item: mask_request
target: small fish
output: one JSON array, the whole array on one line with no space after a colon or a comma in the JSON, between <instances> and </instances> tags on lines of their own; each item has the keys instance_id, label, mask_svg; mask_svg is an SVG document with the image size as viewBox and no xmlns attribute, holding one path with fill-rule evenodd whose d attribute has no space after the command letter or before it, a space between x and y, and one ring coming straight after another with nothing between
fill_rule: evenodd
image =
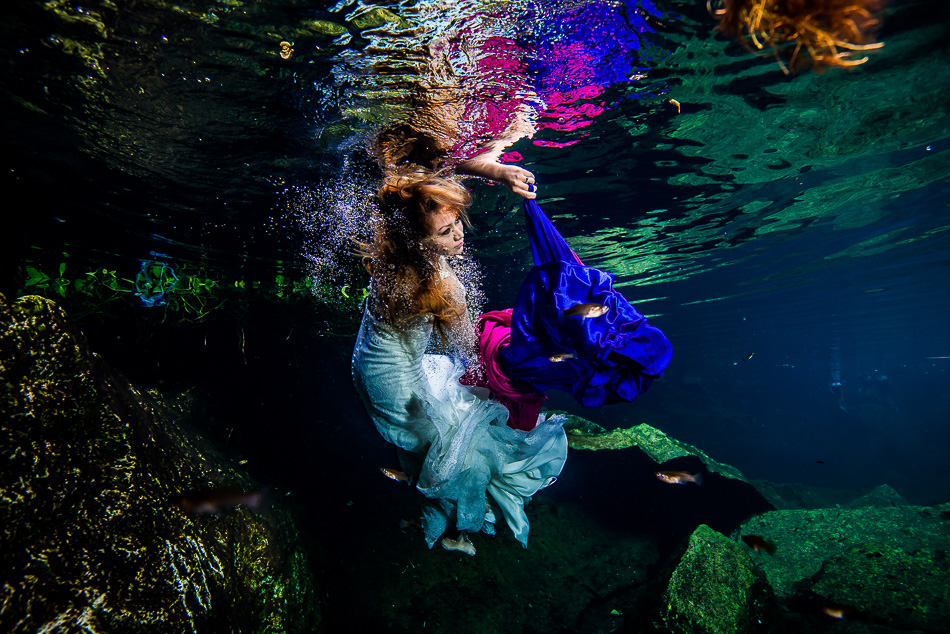
<instances>
[{"instance_id":1,"label":"small fish","mask_svg":"<svg viewBox=\"0 0 950 634\"><path fill-rule=\"evenodd\" d=\"M576 352L565 352L553 355L549 357L549 361L556 363L563 362L569 359L573 359L577 358Z\"/></svg>"},{"instance_id":2,"label":"small fish","mask_svg":"<svg viewBox=\"0 0 950 634\"><path fill-rule=\"evenodd\" d=\"M262 490L246 492L230 487L223 487L210 489L190 491L179 494L174 500L181 510L187 513L204 514L219 514L227 509L242 505L257 511L263 507L267 496L267 490Z\"/></svg>"},{"instance_id":3,"label":"small fish","mask_svg":"<svg viewBox=\"0 0 950 634\"><path fill-rule=\"evenodd\" d=\"M668 32L671 30L669 26L660 20L655 16L644 9L640 8L636 8L637 13L645 23L655 31Z\"/></svg>"},{"instance_id":4,"label":"small fish","mask_svg":"<svg viewBox=\"0 0 950 634\"><path fill-rule=\"evenodd\" d=\"M750 548L755 551L764 551L771 555L775 554L777 547L775 543L757 535L743 535L741 538L744 543Z\"/></svg>"},{"instance_id":5,"label":"small fish","mask_svg":"<svg viewBox=\"0 0 950 634\"><path fill-rule=\"evenodd\" d=\"M855 613L854 610L846 606L836 605L827 605L822 607L822 612L833 619L845 620L850 617L853 617Z\"/></svg>"},{"instance_id":6,"label":"small fish","mask_svg":"<svg viewBox=\"0 0 950 634\"><path fill-rule=\"evenodd\" d=\"M746 355L743 359L744 361L748 361L752 359L755 353L756 352L750 352L750 353Z\"/></svg>"},{"instance_id":7,"label":"small fish","mask_svg":"<svg viewBox=\"0 0 950 634\"><path fill-rule=\"evenodd\" d=\"M408 520L401 519L399 523L400 529L405 530L410 529L416 532L420 533L424 533L423 528L419 522Z\"/></svg>"},{"instance_id":8,"label":"small fish","mask_svg":"<svg viewBox=\"0 0 950 634\"><path fill-rule=\"evenodd\" d=\"M586 303L576 305L563 312L565 318L569 317L578 316L584 319L598 317L608 312L608 308L606 305L590 303Z\"/></svg>"},{"instance_id":9,"label":"small fish","mask_svg":"<svg viewBox=\"0 0 950 634\"><path fill-rule=\"evenodd\" d=\"M393 480L403 482L410 483L410 477L403 472L395 469L387 468L381 468L380 471L387 477Z\"/></svg>"},{"instance_id":10,"label":"small fish","mask_svg":"<svg viewBox=\"0 0 950 634\"><path fill-rule=\"evenodd\" d=\"M656 478L663 482L671 484L683 484L694 483L699 486L702 486L703 474L701 473L692 474L682 471L661 471L654 474Z\"/></svg>"}]
</instances>

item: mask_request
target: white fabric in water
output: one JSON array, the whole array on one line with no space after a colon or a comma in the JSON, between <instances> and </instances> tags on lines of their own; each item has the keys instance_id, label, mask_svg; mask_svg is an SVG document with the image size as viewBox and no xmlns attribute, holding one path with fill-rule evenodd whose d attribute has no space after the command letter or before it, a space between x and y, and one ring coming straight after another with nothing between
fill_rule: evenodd
<instances>
[{"instance_id":1,"label":"white fabric in water","mask_svg":"<svg viewBox=\"0 0 950 634\"><path fill-rule=\"evenodd\" d=\"M506 424L508 412L500 403L489 398L488 390L463 386L457 381L465 369L460 362L447 356L424 354L433 330L429 319L419 318L398 329L378 320L367 308L355 347L351 365L354 383L373 422L384 439L400 448L401 461L422 496L423 526L429 547L453 524L458 530L493 532L494 517L487 505L486 493L495 500L518 541L526 545L529 526L523 505L540 489L552 483L563 467L567 453L567 440L563 429L564 417L555 416L543 421L531 432L510 429Z\"/></svg>"}]
</instances>

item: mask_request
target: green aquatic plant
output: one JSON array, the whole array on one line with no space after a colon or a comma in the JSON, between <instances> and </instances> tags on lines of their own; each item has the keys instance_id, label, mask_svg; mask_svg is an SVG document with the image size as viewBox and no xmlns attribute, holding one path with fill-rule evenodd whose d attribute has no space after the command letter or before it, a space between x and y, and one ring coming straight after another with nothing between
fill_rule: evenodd
<instances>
[{"instance_id":1,"label":"green aquatic plant","mask_svg":"<svg viewBox=\"0 0 950 634\"><path fill-rule=\"evenodd\" d=\"M22 266L23 276L18 295L32 294L63 301L79 316L106 312L118 303L134 304L161 317L163 323L184 325L201 323L227 306L238 312L249 303L268 302L288 305L309 302L325 310L358 315L359 309L367 294L366 289L356 290L347 285L338 286L326 281L319 283L306 278L301 271L299 276L284 272L252 279L245 277L230 279L216 271L189 263L172 263L155 260L141 260L139 270L134 277L123 275L120 270L103 267L79 267L69 262L67 253L56 263L38 259L26 261Z\"/></svg>"},{"instance_id":2,"label":"green aquatic plant","mask_svg":"<svg viewBox=\"0 0 950 634\"><path fill-rule=\"evenodd\" d=\"M24 284L24 288L36 293L45 295L44 290L64 298L66 291L65 287L68 285L68 281L63 277L66 265L64 262L59 265L59 276L55 279L42 271L32 266L26 266L25 269L28 276ZM78 288L82 288L82 280L77 280Z\"/></svg>"},{"instance_id":3,"label":"green aquatic plant","mask_svg":"<svg viewBox=\"0 0 950 634\"><path fill-rule=\"evenodd\" d=\"M172 267L162 262L148 261L142 261L140 270L135 280L135 295L139 297L143 305L148 307L165 304L165 294L171 291L177 284L179 280Z\"/></svg>"}]
</instances>

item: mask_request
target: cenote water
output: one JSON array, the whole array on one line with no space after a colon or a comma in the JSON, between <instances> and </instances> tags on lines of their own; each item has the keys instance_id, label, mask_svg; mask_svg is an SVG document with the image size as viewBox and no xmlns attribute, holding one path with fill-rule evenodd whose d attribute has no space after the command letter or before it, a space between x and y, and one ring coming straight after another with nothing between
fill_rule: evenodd
<instances>
[{"instance_id":1,"label":"cenote water","mask_svg":"<svg viewBox=\"0 0 950 634\"><path fill-rule=\"evenodd\" d=\"M381 173L368 149L378 128L405 115L424 76L420 48L440 42L467 98L490 114L526 103L535 108L537 132L507 148L507 159L536 174L539 202L584 263L613 273L616 287L672 341L669 370L634 402L584 409L566 394L550 393L549 407L582 417L609 431L647 424L808 509L845 509L868 491L892 505L947 509L950 403L950 6L941 0L892 0L883 10L876 51L860 66L785 73L773 56L756 55L719 33L704 1L639 0L381 1L228 0L208 1L10 0L2 25L3 218L0 290L9 303L26 294L46 297L60 306L94 353L143 398L162 402L169 421L200 440L224 467L179 475L148 507L195 528L210 544L236 539L235 517L294 523L295 538L269 537L269 552L301 552L299 620L264 620L253 610L254 592L211 594L211 608L182 590L180 621L144 618L117 585L55 576L56 565L30 569L8 551L0 616L3 631L236 631L551 632L730 631L652 613L691 534L702 523L723 534L770 576L780 616L747 631L947 631L945 623L889 616L885 607L825 591L839 559L827 559L795 586L780 587L769 566L780 566L784 541L774 555L742 546L740 523L778 504L687 456L662 467L707 472L704 486L669 486L639 449L571 450L560 478L526 507L533 531L525 550L502 524L496 537L476 536L475 558L428 547L412 526L420 511L412 490L379 474L397 463L394 451L377 433L352 387L350 364L367 279L351 247L369 234L366 220ZM478 268L481 309L509 307L531 265L520 198L485 180L467 178L474 201L465 249ZM4 525L19 521L18 550L68 562L93 549L14 509L25 470L3 473ZM268 509L228 508L218 514L185 514L171 501L175 493L223 485L268 492ZM943 542L921 546L943 595L906 614L947 613L947 515L943 510ZM486 140L487 122L474 115L459 126L472 144ZM841 620L820 611L822 596L861 617ZM3 424L10 447L55 441L11 431ZM851 548L896 547L881 536L862 538ZM34 506L67 524L69 506ZM92 432L68 450L80 456L98 441ZM68 487L81 487L90 472L78 467ZM223 616L240 593L243 616ZM861 530L840 519L841 540Z\"/></svg>"}]
</instances>

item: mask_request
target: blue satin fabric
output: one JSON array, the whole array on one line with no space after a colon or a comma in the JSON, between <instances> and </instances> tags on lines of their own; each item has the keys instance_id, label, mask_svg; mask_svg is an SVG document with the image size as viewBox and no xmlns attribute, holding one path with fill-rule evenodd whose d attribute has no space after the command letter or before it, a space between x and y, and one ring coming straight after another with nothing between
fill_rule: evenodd
<instances>
[{"instance_id":1,"label":"blue satin fabric","mask_svg":"<svg viewBox=\"0 0 950 634\"><path fill-rule=\"evenodd\" d=\"M533 199L525 202L528 231L536 265L522 284L514 306L510 345L499 353L500 368L510 379L525 382L542 391L554 388L569 391L583 406L594 407L621 401L631 401L661 375L671 360L672 345L660 330L648 324L645 317L633 308L623 295L613 289L613 275L595 268L583 266ZM602 316L584 319L578 316L564 317L564 312L574 306L587 303L606 305L609 310ZM564 352L577 354L575 358L553 363L549 357Z\"/></svg>"},{"instance_id":2,"label":"blue satin fabric","mask_svg":"<svg viewBox=\"0 0 950 634\"><path fill-rule=\"evenodd\" d=\"M534 200L525 200L526 225L535 265L540 265L547 262L558 261L582 264L579 258L569 247L564 239Z\"/></svg>"}]
</instances>

